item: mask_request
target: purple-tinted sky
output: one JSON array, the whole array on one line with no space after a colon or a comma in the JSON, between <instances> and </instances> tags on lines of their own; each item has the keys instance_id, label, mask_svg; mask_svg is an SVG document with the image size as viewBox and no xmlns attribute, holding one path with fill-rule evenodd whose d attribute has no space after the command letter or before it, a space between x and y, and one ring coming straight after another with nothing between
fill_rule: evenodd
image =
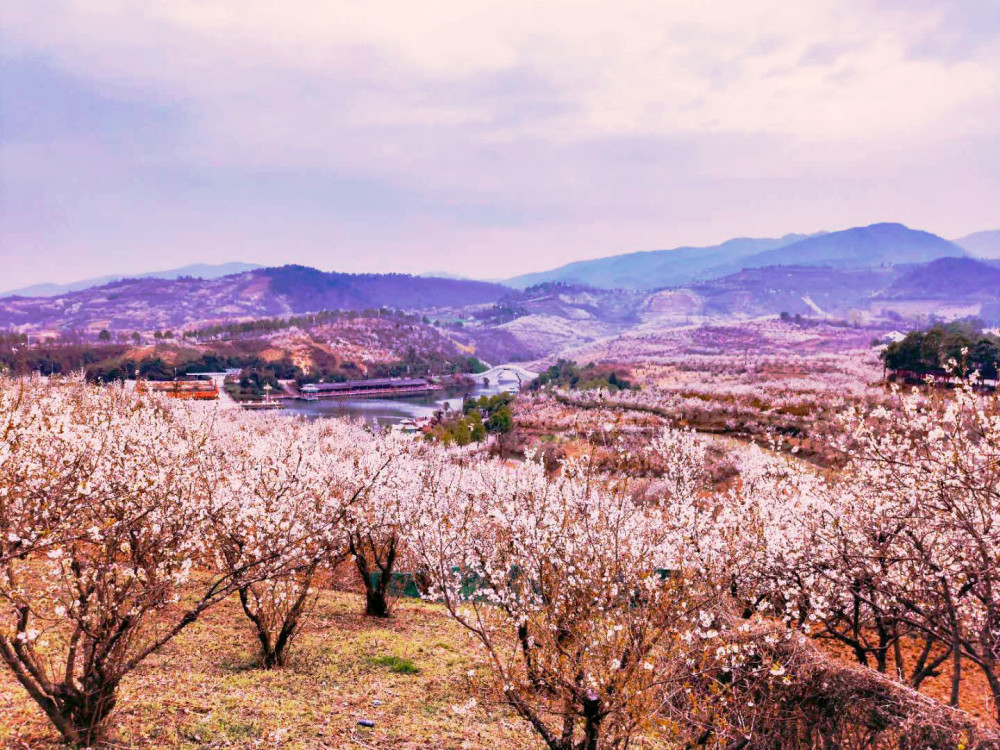
<instances>
[{"instance_id":1,"label":"purple-tinted sky","mask_svg":"<svg viewBox=\"0 0 1000 750\"><path fill-rule=\"evenodd\" d=\"M951 237L1000 226L1000 0L716 0L700 3L683 0L497 0L382 0L376 3L339 0L2 0L0 15L0 288L166 268L204 261L296 262L343 271L445 271L494 278L620 252L897 220Z\"/></svg>"}]
</instances>

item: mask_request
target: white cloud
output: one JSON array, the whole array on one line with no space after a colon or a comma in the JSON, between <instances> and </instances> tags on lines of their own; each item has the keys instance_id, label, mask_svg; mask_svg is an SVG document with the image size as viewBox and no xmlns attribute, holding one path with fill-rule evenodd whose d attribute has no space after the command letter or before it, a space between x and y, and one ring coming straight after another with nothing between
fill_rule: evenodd
<instances>
[{"instance_id":1,"label":"white cloud","mask_svg":"<svg viewBox=\"0 0 1000 750\"><path fill-rule=\"evenodd\" d=\"M299 222L312 261L323 236L356 237L372 246L371 263L392 264L392 243L450 253L459 261L494 274L496 249L509 242L512 262L538 266L541 247L557 262L631 248L720 240L732 234L809 230L877 219L899 219L958 233L1000 199L999 179L979 166L995 158L1000 100L1000 28L986 21L990 3L968 0L963 12L932 0L753 0L625 0L381 1L249 0L5 0L0 11L0 48L8 58L43 60L112 98L165 108L175 116L154 135L120 144L91 131L38 147L54 155L26 165L25 154L40 153L14 144L0 151L10 191L37 194L37 216L63 215L49 226L26 227L46 247L74 241L98 247L78 217L90 200L113 216L115 207L171 230L198 250L200 200L233 211L216 215L204 241L247 249L268 232L226 241L226 219L266 206ZM379 216L392 225L358 233L362 219L324 214L323 197L335 181L358 181L390 195ZM55 162L62 153L83 154L77 163ZM257 183L260 193L244 195L242 182Z\"/></svg>"}]
</instances>

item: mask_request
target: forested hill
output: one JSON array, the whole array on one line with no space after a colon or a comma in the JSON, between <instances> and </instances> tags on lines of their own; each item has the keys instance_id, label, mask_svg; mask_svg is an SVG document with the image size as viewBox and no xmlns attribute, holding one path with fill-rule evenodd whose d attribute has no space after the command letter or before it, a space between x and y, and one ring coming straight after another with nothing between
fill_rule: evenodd
<instances>
[{"instance_id":1,"label":"forested hill","mask_svg":"<svg viewBox=\"0 0 1000 750\"><path fill-rule=\"evenodd\" d=\"M61 330L98 327L113 330L149 330L178 327L201 322L291 315L327 309L356 310L384 307L407 310L435 309L493 303L509 292L507 287L486 282L392 274L357 274L329 273L299 265L255 270L214 279L130 279L72 293L45 298L12 297L0 300L0 328L26 326L36 330Z\"/></svg>"}]
</instances>

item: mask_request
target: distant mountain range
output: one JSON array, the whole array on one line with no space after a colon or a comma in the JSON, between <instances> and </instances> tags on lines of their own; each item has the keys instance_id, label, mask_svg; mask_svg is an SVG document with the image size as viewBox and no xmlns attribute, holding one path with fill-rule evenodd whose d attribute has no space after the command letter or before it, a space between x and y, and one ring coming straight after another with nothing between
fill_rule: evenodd
<instances>
[{"instance_id":1,"label":"distant mountain range","mask_svg":"<svg viewBox=\"0 0 1000 750\"><path fill-rule=\"evenodd\" d=\"M960 257L967 254L962 248L934 234L909 228L901 224L884 223L863 227L858 227L808 238L793 244L767 251L742 259L740 264L745 268L750 268L779 265L822 266L854 268L929 262L942 257Z\"/></svg>"},{"instance_id":2,"label":"distant mountain range","mask_svg":"<svg viewBox=\"0 0 1000 750\"><path fill-rule=\"evenodd\" d=\"M43 297L8 296L0 299L0 329L14 327L28 331L177 329L186 325L292 315L328 309L355 310L384 307L429 313L434 320L465 319L470 332L502 331L534 352L553 352L567 346L633 329L689 324L723 318L771 315L783 312L854 319L978 315L995 324L1000 321L1000 260L988 259L1000 232L981 232L954 242L898 224L885 223L833 232L775 238L739 238L711 247L639 252L570 264L547 272L516 277L505 284L422 275L329 273L302 266L246 269L247 264L192 266ZM211 277L235 267L240 272Z\"/></svg>"},{"instance_id":3,"label":"distant mountain range","mask_svg":"<svg viewBox=\"0 0 1000 750\"><path fill-rule=\"evenodd\" d=\"M953 241L971 254L981 258L1000 259L1000 230L994 230L974 233Z\"/></svg>"},{"instance_id":4,"label":"distant mountain range","mask_svg":"<svg viewBox=\"0 0 1000 750\"><path fill-rule=\"evenodd\" d=\"M683 247L667 250L642 251L567 264L552 270L516 276L503 282L517 289L548 282L566 282L602 288L644 289L680 285L705 276L722 276L728 270L739 270L730 267L739 259L797 243L810 235L790 234L780 238L736 238L715 246L697 247Z\"/></svg>"},{"instance_id":5,"label":"distant mountain range","mask_svg":"<svg viewBox=\"0 0 1000 750\"><path fill-rule=\"evenodd\" d=\"M143 278L125 280L52 297L31 298L15 297L0 299L0 328L26 326L36 330L70 330L74 329L145 330L176 328L190 323L292 315L323 310L357 310L385 307L414 310L472 306L493 303L511 291L506 287L486 282L417 277L400 274L353 274L327 273L299 265L252 270L215 279L202 279L183 276L176 279Z\"/></svg>"},{"instance_id":6,"label":"distant mountain range","mask_svg":"<svg viewBox=\"0 0 1000 750\"><path fill-rule=\"evenodd\" d=\"M92 278L66 284L42 283L0 293L0 298L13 296L34 297L51 297L104 285L127 278L142 279L146 278L163 279L175 279L187 276L204 279L212 279L260 268L260 265L240 262L230 262L216 265L204 264L194 264L174 269L139 274L130 276L112 275Z\"/></svg>"},{"instance_id":7,"label":"distant mountain range","mask_svg":"<svg viewBox=\"0 0 1000 750\"><path fill-rule=\"evenodd\" d=\"M911 229L899 223L883 223L839 231L812 235L787 235L778 239L735 239L717 246L632 253L570 264L549 271L515 277L504 282L518 288L549 281L560 281L604 288L656 289L719 278L747 269L781 265L858 268L926 262L942 257L959 257L967 254L962 247L931 233Z\"/></svg>"}]
</instances>

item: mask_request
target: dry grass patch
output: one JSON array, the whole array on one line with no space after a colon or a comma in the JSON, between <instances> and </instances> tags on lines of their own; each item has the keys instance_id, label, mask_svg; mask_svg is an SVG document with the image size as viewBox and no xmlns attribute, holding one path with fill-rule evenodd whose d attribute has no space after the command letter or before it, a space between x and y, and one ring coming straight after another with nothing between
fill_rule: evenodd
<instances>
[{"instance_id":1,"label":"dry grass patch","mask_svg":"<svg viewBox=\"0 0 1000 750\"><path fill-rule=\"evenodd\" d=\"M296 643L287 668L268 672L257 667L254 637L235 600L227 601L207 614L124 681L111 735L112 748L279 748L321 750L325 748L482 748L500 745L510 750L541 747L533 732L499 700L488 672L464 631L436 605L408 600L397 603L393 619L378 622L360 615L363 602L357 594L323 592L316 611ZM7 748L59 748L56 732L8 671L0 671L0 746ZM374 721L373 729L358 725L361 719Z\"/></svg>"}]
</instances>

